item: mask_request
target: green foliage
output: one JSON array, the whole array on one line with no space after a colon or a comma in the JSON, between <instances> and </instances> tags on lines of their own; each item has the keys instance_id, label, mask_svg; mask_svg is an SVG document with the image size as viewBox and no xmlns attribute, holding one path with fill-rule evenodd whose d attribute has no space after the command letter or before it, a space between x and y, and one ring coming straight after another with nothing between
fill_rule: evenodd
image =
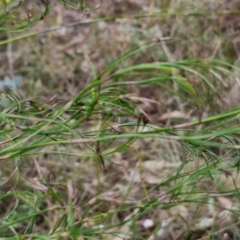
<instances>
[{"instance_id":1,"label":"green foliage","mask_svg":"<svg viewBox=\"0 0 240 240\"><path fill-rule=\"evenodd\" d=\"M0 134L1 140L0 159L1 163L15 161L16 171L19 175L15 178L17 187L6 191L2 190L0 200L5 207L8 202L14 202L3 214L0 229L0 238L9 239L77 239L81 236L85 239L104 239L106 235L112 237L120 234L116 228L128 223L138 239L143 239L134 228L134 224L145 214L156 209L170 209L182 204L203 204L215 190L198 186L201 182L205 181L215 185L222 174L235 173L239 170L239 133L240 129L238 121L240 112L239 108L227 110L217 108L211 108L215 103L220 84L216 76L220 75L224 77L233 75L231 71L232 66L226 62L213 59L193 59L174 61L165 61L140 63L125 67L124 63L143 51L158 48L162 42L156 41L151 41L135 47L110 63L99 73L94 73L94 66L91 65L94 77L87 86L68 102L55 104L50 101L45 102L34 99L23 99L13 94L1 93L10 100L11 104L0 112ZM27 186L21 176L21 164L24 159L32 158L44 154L68 158L75 156L85 160L94 159L98 170L104 172L106 163L115 164L112 158L119 153L135 154L138 162L137 169L139 173L143 190L138 197L136 202L128 204L126 200L131 191L133 183L129 184L126 196L117 199L116 207L105 211L104 202L101 198L101 190L94 199L84 204L84 211L77 215L77 204L70 194L67 181L57 183L41 177ZM149 120L147 114L138 105L138 101L126 93L128 86L138 87L145 86L152 86L185 104L186 111L194 110L198 118L185 123L182 119L178 124L173 123L167 126ZM176 142L182 152L181 163L150 189L146 187L142 174L143 170L141 152L132 144L140 139ZM38 16L20 18L22 13L21 4L27 4L26 0L17 5L13 2L1 1L2 14L0 18L0 30L4 32L22 31L42 20L50 12L50 3L42 1L43 9ZM123 211L132 211L131 216L118 223L114 223L114 216ZM63 4L77 9L86 11L86 1L79 3L58 1ZM236 185L226 190L218 188L218 194L230 194L239 197L239 192ZM153 193L162 190L166 195L166 201L161 201ZM80 146L85 150L74 153L75 146ZM239 211L230 210L238 217ZM32 36L39 33L29 33L26 37ZM207 113L207 117L202 117L200 113ZM112 126L112 122L118 122L118 126ZM96 211L92 211L95 205L99 206ZM84 124L89 124L94 127L87 128ZM16 38L9 41L19 40L25 37ZM198 79L197 84L190 79ZM228 174L232 177L235 184L234 175ZM4 178L1 183L4 187ZM147 101L139 98L137 100ZM1 44L10 42L6 41Z\"/></svg>"}]
</instances>

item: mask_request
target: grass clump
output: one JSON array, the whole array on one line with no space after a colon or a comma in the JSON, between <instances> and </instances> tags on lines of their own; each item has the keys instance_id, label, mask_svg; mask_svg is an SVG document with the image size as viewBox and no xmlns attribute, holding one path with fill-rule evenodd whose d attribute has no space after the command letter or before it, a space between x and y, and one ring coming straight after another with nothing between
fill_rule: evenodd
<instances>
[{"instance_id":1,"label":"grass clump","mask_svg":"<svg viewBox=\"0 0 240 240\"><path fill-rule=\"evenodd\" d=\"M203 235L212 228L212 236L220 237L224 225L238 224L239 212L238 172L239 168L239 108L231 105L225 92L232 88L232 82L239 69L221 58L222 50L216 50L210 58L205 52L197 58L192 51L181 57L175 52L177 42L175 37L162 38L162 29L158 29L159 36L146 42L140 41L150 30L141 26L142 32L128 42L122 55L117 49L106 61L105 68L100 61L96 65L93 53L88 49L80 53L85 62L78 63L79 55L73 51L67 51L63 58L57 65L74 70L76 75L84 73L83 68L90 69L85 84L81 84L70 75L68 80L61 79L63 83L57 82L60 73L46 65L47 58L40 58L39 65L46 68L40 73L44 80L30 79L28 83L23 83L26 94L18 94L18 89L8 89L1 92L2 97L9 100L9 104L3 106L0 114L1 122L0 163L1 167L0 236L5 239L173 239L173 233L179 239L208 239ZM175 7L166 5L161 12L153 15L164 17L168 27L173 17L184 22L185 14L189 18L190 12L177 15ZM29 60L40 56L45 46L37 47L29 55L23 64L30 69ZM2 31L22 30L31 26L34 22L9 29L3 22ZM38 85L43 88L44 97L33 97L33 88ZM60 3L86 9L84 1L79 4L62 2ZM144 13L131 20L143 24ZM154 26L156 19L146 17L146 24ZM152 4L148 8L149 13L160 6ZM1 43L13 44L17 37ZM106 29L113 33L117 30L108 25ZM55 41L54 37L45 31L46 39L51 38ZM50 4L44 3L46 15ZM112 19L124 21L123 15ZM96 19L95 23L100 25L104 19ZM67 49L66 45L61 49L59 45L60 54ZM34 44L32 38L27 38L27 43ZM19 69L20 74L26 74L26 69ZM58 40L64 42L64 36L58 36ZM232 234L237 235L233 225L231 229ZM55 89L48 90L49 86L57 86ZM38 31L26 35L38 35ZM52 75L54 81L49 83ZM204 12L197 11L202 16ZM207 48L212 49L211 43ZM128 21L129 26L134 26Z\"/></svg>"}]
</instances>

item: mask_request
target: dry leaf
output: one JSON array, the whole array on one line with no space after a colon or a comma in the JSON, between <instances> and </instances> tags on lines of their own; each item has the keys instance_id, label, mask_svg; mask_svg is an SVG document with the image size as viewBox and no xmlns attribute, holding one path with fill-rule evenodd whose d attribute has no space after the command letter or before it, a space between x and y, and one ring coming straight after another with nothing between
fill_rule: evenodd
<instances>
[{"instance_id":1,"label":"dry leaf","mask_svg":"<svg viewBox=\"0 0 240 240\"><path fill-rule=\"evenodd\" d=\"M28 185L33 188L37 190L39 190L43 192L47 192L48 191L48 187L41 183L37 177L33 178L30 183L29 181L28 184Z\"/></svg>"},{"instance_id":2,"label":"dry leaf","mask_svg":"<svg viewBox=\"0 0 240 240\"><path fill-rule=\"evenodd\" d=\"M177 118L188 119L189 117L188 115L179 111L171 111L173 112L169 112L162 115L158 120L162 121L165 120L173 118Z\"/></svg>"},{"instance_id":3,"label":"dry leaf","mask_svg":"<svg viewBox=\"0 0 240 240\"><path fill-rule=\"evenodd\" d=\"M216 197L221 207L229 209L233 208L232 207L232 203L230 199L223 196L218 196Z\"/></svg>"},{"instance_id":4,"label":"dry leaf","mask_svg":"<svg viewBox=\"0 0 240 240\"><path fill-rule=\"evenodd\" d=\"M163 159L164 160L152 160L144 161L142 164L142 165L145 170L149 170L155 172L157 171L155 170L162 170L164 168L173 168L177 167L182 163L178 162L177 163L175 162L169 162Z\"/></svg>"}]
</instances>

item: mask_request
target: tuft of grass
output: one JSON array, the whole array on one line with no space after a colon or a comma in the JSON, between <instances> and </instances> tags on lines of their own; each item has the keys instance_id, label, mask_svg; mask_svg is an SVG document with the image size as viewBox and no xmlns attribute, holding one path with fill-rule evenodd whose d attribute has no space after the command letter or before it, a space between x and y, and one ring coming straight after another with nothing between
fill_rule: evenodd
<instances>
[{"instance_id":1,"label":"tuft of grass","mask_svg":"<svg viewBox=\"0 0 240 240\"><path fill-rule=\"evenodd\" d=\"M171 222L186 226L183 233L189 239L192 233L191 216L205 210L220 206L214 199L230 195L234 202L239 196L238 184L239 158L239 117L240 109L223 107L224 102L219 95L219 89L223 88L223 82L218 80L234 76L239 69L224 61L208 57L204 58L177 60L169 56L163 61L141 61L130 64L133 59L149 51L157 51L164 45L171 48L173 44L159 39L139 44L128 50L111 62L100 72L95 71L93 63L88 59L93 77L84 88L68 101L50 99L45 101L35 98L24 99L13 92L0 92L12 103L6 108L2 107L0 115L0 163L2 171L1 186L1 215L0 236L5 239L113 239L118 237L122 239L145 239L151 235L155 236L164 226L162 219L158 220L151 231L142 231L140 222L149 216L168 212L174 218ZM158 118L152 118L149 109L153 104L166 110L169 106L186 116L163 124ZM152 174L147 174L146 165L150 157L166 156L166 163L175 163L174 167L168 171L164 171L164 164L160 170L164 175L152 170ZM130 88L137 89L148 87L157 90L160 96L157 100L128 93ZM21 22L13 31L22 30L41 20L42 15L29 23ZM62 3L78 9L86 9L86 2L82 1L80 5L72 2L60 1ZM238 218L239 211L228 206L221 207ZM184 216L179 210L186 205L193 213ZM23 39L18 37L1 43L4 44ZM230 179L232 184L227 189L222 185ZM45 4L44 14L48 14L50 4ZM4 21L2 31L10 31ZM200 12L187 13L188 17L196 14L205 15ZM7 8L10 3L3 1L2 7ZM151 168L157 167L158 157ZM11 22L5 14L3 20ZM50 169L55 167L59 171L56 173ZM45 160L46 167L41 163L41 159ZM177 14L164 13L170 17ZM152 149L158 153L153 156ZM176 154L179 161L174 161ZM148 155L147 161L143 155ZM152 175L156 176L151 182ZM169 144L167 148L160 148ZM175 208L178 213L173 213Z\"/></svg>"},{"instance_id":2,"label":"tuft of grass","mask_svg":"<svg viewBox=\"0 0 240 240\"><path fill-rule=\"evenodd\" d=\"M153 122L142 122L141 112L133 98L129 97L124 98L124 88L130 84L137 86L147 85L160 86L190 105L185 108L203 110L203 99L198 94L198 89L187 80L189 73L201 79L201 95L206 91L210 91L216 95L215 81L211 74L211 69L222 74L230 74L228 69L229 65L223 62L205 59L169 62L150 63L121 68L118 64L141 51L143 46L139 46L131 50L120 57L99 74L72 100L64 104L60 103L40 102L32 99L22 100L15 97L11 98L12 104L1 113L1 144L0 159L2 163L15 160L17 169L21 164L20 159L33 157L45 153L67 157L73 155L85 158L94 158L97 163L99 170L105 168L107 164L115 164L110 160L114 154L135 150L134 143L137 139L157 139L167 141L176 141L180 149L185 152L185 157L180 165L151 189L147 189L144 177L141 176L142 192L136 200L140 204L126 205L127 195L131 194L131 184L126 196L119 200L117 207L103 211L90 213L95 204L103 205L98 196L83 207L83 212L78 216L75 199L68 199L67 203L64 196L69 186L67 182L59 183L49 182L45 178L35 179L26 190L14 189L2 194L1 201L5 202L13 198L15 203L4 217L0 228L2 237L18 235L19 238L48 239L57 239L63 237L69 237L76 240L80 235L85 239L93 239L97 236L106 235L112 236L119 234L115 230L121 225L131 224L135 222L148 212L156 208L169 209L187 203L204 204L211 195L216 193L213 187L227 164L227 171L238 171L238 157L240 145L236 142L239 130L238 121L240 110L236 109L223 112L209 114L209 117L166 127ZM117 213L125 210L130 210L135 212L130 218L117 224L109 224ZM158 189L164 191L167 197L164 201L159 201L152 193ZM66 149L75 144L80 144L84 150L73 153ZM143 174L141 155L134 151L139 161L138 168L140 175ZM204 181L211 182L212 189L203 189L199 183ZM222 192L238 196L237 186ZM80 127L87 122L91 125L98 124L90 131ZM125 120L117 125L118 131L111 124L119 118ZM149 43L145 47L155 47L160 43ZM179 91L174 91L173 84L179 84ZM39 217L44 224L38 229ZM26 181L19 176L17 183ZM58 150L61 145L63 150ZM47 223L47 229L43 228Z\"/></svg>"}]
</instances>

